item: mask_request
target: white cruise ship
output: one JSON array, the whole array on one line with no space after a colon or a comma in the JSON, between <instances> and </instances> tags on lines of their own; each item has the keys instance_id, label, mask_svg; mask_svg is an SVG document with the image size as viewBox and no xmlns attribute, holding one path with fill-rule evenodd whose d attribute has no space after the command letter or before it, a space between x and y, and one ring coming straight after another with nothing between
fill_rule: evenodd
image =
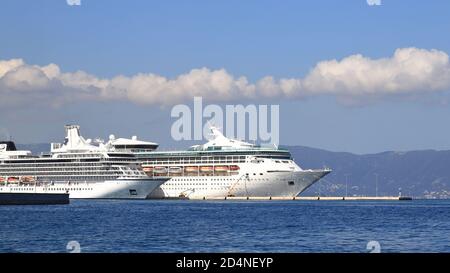
<instances>
[{"instance_id":1,"label":"white cruise ship","mask_svg":"<svg viewBox=\"0 0 450 273\"><path fill-rule=\"evenodd\" d=\"M331 172L331 169L304 170L295 163L288 150L257 146L253 144L227 138L216 127L211 127L212 139L205 144L194 146L186 151L153 151L159 146L155 143L140 141L135 137L131 139L115 139L113 135L106 145L112 147L117 151L132 152L142 160L143 169L152 177L171 177L170 180L155 190L149 197L154 198L193 198L191 199L218 197L295 197L321 178Z\"/></svg>"},{"instance_id":2,"label":"white cruise ship","mask_svg":"<svg viewBox=\"0 0 450 273\"><path fill-rule=\"evenodd\" d=\"M86 140L79 134L79 126L70 125L65 127L67 135L64 144L52 143L51 148L51 153L47 155L33 156L30 151L18 151L13 142L0 142L0 192L35 193L69 193L69 198L124 199L144 199L155 189L168 180L162 177L150 177L145 173L134 155L130 153L112 151L103 145L92 145L90 140Z\"/></svg>"}]
</instances>

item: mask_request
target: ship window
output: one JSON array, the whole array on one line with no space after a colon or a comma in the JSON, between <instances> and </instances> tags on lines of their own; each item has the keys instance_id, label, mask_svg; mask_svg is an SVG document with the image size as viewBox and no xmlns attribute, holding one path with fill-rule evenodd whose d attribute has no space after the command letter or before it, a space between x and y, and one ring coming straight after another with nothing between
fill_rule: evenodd
<instances>
[{"instance_id":1,"label":"ship window","mask_svg":"<svg viewBox=\"0 0 450 273\"><path fill-rule=\"evenodd\" d=\"M293 186L295 184L294 181L290 181L289 180L288 185Z\"/></svg>"}]
</instances>

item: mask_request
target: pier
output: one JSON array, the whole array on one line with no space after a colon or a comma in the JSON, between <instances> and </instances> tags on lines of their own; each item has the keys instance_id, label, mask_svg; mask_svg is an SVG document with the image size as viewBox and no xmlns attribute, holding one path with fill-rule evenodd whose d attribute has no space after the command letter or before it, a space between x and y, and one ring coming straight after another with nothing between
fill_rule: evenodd
<instances>
[{"instance_id":1,"label":"pier","mask_svg":"<svg viewBox=\"0 0 450 273\"><path fill-rule=\"evenodd\" d=\"M290 200L295 201L401 201L412 200L412 197L402 196L380 196L376 197L370 196L350 196L346 197L332 196L311 196L313 197L305 196L299 196L295 197L217 197L189 198L192 200L228 200L232 201L234 200L239 201L243 200L262 201L286 201Z\"/></svg>"},{"instance_id":2,"label":"pier","mask_svg":"<svg viewBox=\"0 0 450 273\"><path fill-rule=\"evenodd\" d=\"M0 192L0 205L48 205L65 204L69 204L70 202L68 193L12 193L8 193Z\"/></svg>"}]
</instances>

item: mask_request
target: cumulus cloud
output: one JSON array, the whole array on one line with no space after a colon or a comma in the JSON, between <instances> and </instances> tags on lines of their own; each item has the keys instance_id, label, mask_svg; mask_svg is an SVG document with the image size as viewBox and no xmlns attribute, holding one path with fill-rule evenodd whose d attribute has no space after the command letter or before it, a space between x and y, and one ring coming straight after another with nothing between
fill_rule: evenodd
<instances>
[{"instance_id":1,"label":"cumulus cloud","mask_svg":"<svg viewBox=\"0 0 450 273\"><path fill-rule=\"evenodd\" d=\"M450 67L448 55L444 52L435 50L427 50L412 48L405 48L403 49L397 49L392 57L373 60L358 54L347 57L340 61L335 60L320 62L316 66L303 81L303 89L307 92L313 93L318 92L353 95L378 94L406 93L419 91L423 92L441 90L448 88L450 84Z\"/></svg>"},{"instance_id":2,"label":"cumulus cloud","mask_svg":"<svg viewBox=\"0 0 450 273\"><path fill-rule=\"evenodd\" d=\"M267 76L253 83L249 82L245 76L235 77L223 69L213 70L206 68L195 69L171 79L160 75L142 73L129 77L120 75L109 79L103 79L82 71L63 73L55 63L44 66L30 65L19 59L0 61L0 106L34 103L41 103L53 105L61 105L79 100L129 100L137 104L160 105L169 105L189 101L195 96L201 96L208 101L223 102L244 99L264 98L277 99L300 99L322 95L330 95L342 100L362 102L375 98L383 98L391 96L413 97L450 90L450 66L448 54L442 51L413 48L396 49L392 57L373 59L358 54L349 56L340 60L328 60L317 63L306 76L297 78L286 78L276 79L271 76Z\"/></svg>"}]
</instances>

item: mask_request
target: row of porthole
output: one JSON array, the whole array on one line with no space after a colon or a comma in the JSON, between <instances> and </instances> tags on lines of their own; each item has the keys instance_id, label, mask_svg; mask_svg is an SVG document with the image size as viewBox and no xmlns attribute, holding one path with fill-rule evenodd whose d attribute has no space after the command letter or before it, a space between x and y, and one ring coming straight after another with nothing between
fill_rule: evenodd
<instances>
[{"instance_id":1,"label":"row of porthole","mask_svg":"<svg viewBox=\"0 0 450 273\"><path fill-rule=\"evenodd\" d=\"M208 184L204 183L168 183L164 185L167 186L175 186L179 185L186 186L205 186ZM221 185L225 186L226 185L230 185L227 183L211 183L211 185Z\"/></svg>"},{"instance_id":2,"label":"row of porthole","mask_svg":"<svg viewBox=\"0 0 450 273\"><path fill-rule=\"evenodd\" d=\"M188 191L192 189L189 188L170 188L166 190L173 190L184 191ZM223 186L222 188L210 188L209 190L224 190ZM195 188L195 190L208 190L207 188ZM240 190L240 188L236 189L234 190Z\"/></svg>"},{"instance_id":3,"label":"row of porthole","mask_svg":"<svg viewBox=\"0 0 450 273\"><path fill-rule=\"evenodd\" d=\"M12 191L25 191L23 190L28 191L32 191L35 189L31 187L24 187L22 188L11 188Z\"/></svg>"},{"instance_id":4,"label":"row of porthole","mask_svg":"<svg viewBox=\"0 0 450 273\"><path fill-rule=\"evenodd\" d=\"M235 178L225 178L209 179L186 179L176 178L172 178L171 181L210 181L208 180L214 181L235 180L237 179Z\"/></svg>"},{"instance_id":5,"label":"row of porthole","mask_svg":"<svg viewBox=\"0 0 450 273\"><path fill-rule=\"evenodd\" d=\"M171 182L167 182L165 185L181 184L186 185L206 185L206 183L172 183L172 181L188 182L193 181L198 181L198 180L180 179L176 180L172 179ZM269 181L269 179L267 178L250 178L249 181ZM237 180L235 179L222 179L231 182L237 182ZM221 181L223 180L219 179L217 180ZM210 183L213 185L216 183ZM204 180L199 180L201 181L206 181ZM211 180L214 181L218 181L216 180ZM280 180L279 178L278 180Z\"/></svg>"},{"instance_id":6,"label":"row of porthole","mask_svg":"<svg viewBox=\"0 0 450 273\"><path fill-rule=\"evenodd\" d=\"M92 190L94 189L92 188L49 188L45 190L50 191L75 191Z\"/></svg>"}]
</instances>

